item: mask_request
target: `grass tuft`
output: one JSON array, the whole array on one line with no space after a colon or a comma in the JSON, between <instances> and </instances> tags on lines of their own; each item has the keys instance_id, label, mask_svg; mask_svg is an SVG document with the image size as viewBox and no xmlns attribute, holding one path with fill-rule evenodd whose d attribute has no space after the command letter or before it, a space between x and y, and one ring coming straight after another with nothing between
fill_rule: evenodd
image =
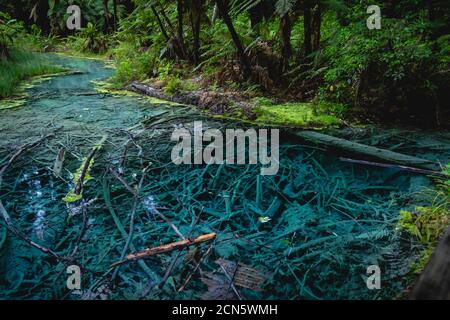
<instances>
[{"instance_id":1,"label":"grass tuft","mask_svg":"<svg viewBox=\"0 0 450 320\"><path fill-rule=\"evenodd\" d=\"M6 60L4 59L0 59L0 98L4 98L11 97L16 91L21 81L36 76L56 73L64 71L64 69L58 66L49 65L40 54L27 52L16 49L12 49L10 58Z\"/></svg>"},{"instance_id":2,"label":"grass tuft","mask_svg":"<svg viewBox=\"0 0 450 320\"><path fill-rule=\"evenodd\" d=\"M253 110L257 117L257 122L269 124L305 127L326 127L339 125L341 122L337 115L330 113L330 107L323 105L317 105L313 103L296 103L274 104L271 100L263 98L256 101L256 105Z\"/></svg>"}]
</instances>

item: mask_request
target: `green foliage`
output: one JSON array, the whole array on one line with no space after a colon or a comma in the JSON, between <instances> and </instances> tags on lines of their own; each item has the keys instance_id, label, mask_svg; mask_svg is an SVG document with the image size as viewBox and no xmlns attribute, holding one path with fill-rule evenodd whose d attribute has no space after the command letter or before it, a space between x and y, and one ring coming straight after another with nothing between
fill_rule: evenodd
<instances>
[{"instance_id":1,"label":"green foliage","mask_svg":"<svg viewBox=\"0 0 450 320\"><path fill-rule=\"evenodd\" d=\"M4 60L9 58L9 54L10 48L13 44L14 40L19 33L23 32L23 26L17 20L13 19L7 14L0 11L0 59Z\"/></svg>"},{"instance_id":2,"label":"green foliage","mask_svg":"<svg viewBox=\"0 0 450 320\"><path fill-rule=\"evenodd\" d=\"M115 58L117 63L117 70L112 80L113 84L117 87L122 87L136 80L143 80L154 77L161 63L156 52L150 48L150 49L144 51L140 51L140 48L135 44L128 42L121 42L118 46L111 51Z\"/></svg>"},{"instance_id":3,"label":"green foliage","mask_svg":"<svg viewBox=\"0 0 450 320\"><path fill-rule=\"evenodd\" d=\"M22 39L20 43L20 47L27 47L35 51L50 51L54 50L59 46L60 40L56 35L50 34L47 36L43 34L42 30L37 25L33 24L30 29L30 32L25 36L21 36Z\"/></svg>"},{"instance_id":4,"label":"green foliage","mask_svg":"<svg viewBox=\"0 0 450 320\"><path fill-rule=\"evenodd\" d=\"M435 192L433 190L434 200L431 206L425 207L417 207L413 212L405 211L400 211L400 218L398 224L398 229L406 231L418 239L424 246L420 260L415 263L412 268L412 273L418 273L422 271L433 251L440 237L450 224L450 178L443 180L439 180ZM450 164L444 169L444 173L450 174Z\"/></svg>"},{"instance_id":5,"label":"green foliage","mask_svg":"<svg viewBox=\"0 0 450 320\"><path fill-rule=\"evenodd\" d=\"M417 207L414 212L405 211L401 211L400 216L399 227L415 236L425 245L435 245L440 236L450 223L450 214L447 208L425 207Z\"/></svg>"},{"instance_id":6,"label":"green foliage","mask_svg":"<svg viewBox=\"0 0 450 320\"><path fill-rule=\"evenodd\" d=\"M167 82L164 88L166 94L172 95L174 94L182 88L183 80L177 77L170 77Z\"/></svg>"},{"instance_id":7,"label":"green foliage","mask_svg":"<svg viewBox=\"0 0 450 320\"><path fill-rule=\"evenodd\" d=\"M322 87L322 94L331 100L351 104L357 104L362 102L370 106L373 98L377 103L381 101L394 100L401 108L408 108L407 104L413 102L409 98L419 91L434 98L434 90L445 80L445 73L438 75L439 71L445 69L445 62L448 58L448 43L444 45L446 37L437 41L426 36L426 31L429 26L425 10L420 10L415 14L405 19L397 19L383 18L381 30L370 30L366 27L364 16L355 12L362 13L362 7L356 6L353 11L355 20L359 21L344 27L339 26L336 20L334 24L335 32L324 47L324 56L330 62L324 76L325 83ZM376 90L376 95L369 96L371 90ZM435 50L436 44L440 44L440 50ZM363 95L369 95L365 101Z\"/></svg>"},{"instance_id":8,"label":"green foliage","mask_svg":"<svg viewBox=\"0 0 450 320\"><path fill-rule=\"evenodd\" d=\"M293 0L278 0L275 5L277 13L281 16L285 15L287 13L292 9L295 4L295 1Z\"/></svg>"},{"instance_id":9,"label":"green foliage","mask_svg":"<svg viewBox=\"0 0 450 320\"><path fill-rule=\"evenodd\" d=\"M67 44L75 50L82 52L89 52L99 54L106 53L108 46L108 41L106 36L101 32L99 30L97 26L89 22L86 27L77 32L75 36L70 36L68 39Z\"/></svg>"}]
</instances>

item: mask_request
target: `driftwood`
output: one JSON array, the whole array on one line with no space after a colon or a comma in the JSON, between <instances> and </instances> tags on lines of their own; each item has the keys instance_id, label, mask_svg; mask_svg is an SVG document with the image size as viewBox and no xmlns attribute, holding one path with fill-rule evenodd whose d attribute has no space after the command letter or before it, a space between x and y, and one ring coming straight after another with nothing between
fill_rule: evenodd
<instances>
[{"instance_id":1,"label":"driftwood","mask_svg":"<svg viewBox=\"0 0 450 320\"><path fill-rule=\"evenodd\" d=\"M133 82L129 87L129 89L135 92L147 95L148 96L159 99L181 104L199 106L201 97L203 92L201 91L197 91L182 93L178 93L170 96L166 94L161 90L148 85L141 84Z\"/></svg>"},{"instance_id":2,"label":"driftwood","mask_svg":"<svg viewBox=\"0 0 450 320\"><path fill-rule=\"evenodd\" d=\"M127 255L124 260L117 262L111 265L111 267L116 267L121 265L125 263L141 259L159 254L164 253L170 252L174 250L180 249L194 245L196 245L213 240L217 237L215 233L209 233L211 234L206 234L195 238L187 239L167 244L152 248L151 248L135 253Z\"/></svg>"},{"instance_id":3,"label":"driftwood","mask_svg":"<svg viewBox=\"0 0 450 320\"><path fill-rule=\"evenodd\" d=\"M428 263L410 294L409 299L418 300L450 300L450 227L449 227L436 248Z\"/></svg>"},{"instance_id":4,"label":"driftwood","mask_svg":"<svg viewBox=\"0 0 450 320\"><path fill-rule=\"evenodd\" d=\"M320 133L312 131L300 131L293 133L298 137L321 144L354 153L361 154L374 158L405 166L414 167L430 170L440 170L439 164L431 161L395 152L388 150L362 144L343 139Z\"/></svg>"},{"instance_id":5,"label":"driftwood","mask_svg":"<svg viewBox=\"0 0 450 320\"><path fill-rule=\"evenodd\" d=\"M60 176L61 174L62 169L64 160L65 158L65 148L60 148L60 149L54 163L53 172L55 176Z\"/></svg>"},{"instance_id":6,"label":"driftwood","mask_svg":"<svg viewBox=\"0 0 450 320\"><path fill-rule=\"evenodd\" d=\"M450 176L444 173L436 171L416 168L412 167L382 163L359 160L352 159L340 157L340 160L346 162L364 165L371 166L387 168L396 169L400 170L414 173L440 177L450 179Z\"/></svg>"}]
</instances>

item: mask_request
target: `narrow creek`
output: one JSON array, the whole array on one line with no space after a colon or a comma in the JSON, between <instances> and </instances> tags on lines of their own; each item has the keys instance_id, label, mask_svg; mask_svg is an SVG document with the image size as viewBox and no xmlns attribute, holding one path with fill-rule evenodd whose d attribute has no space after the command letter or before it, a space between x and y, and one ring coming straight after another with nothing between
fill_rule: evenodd
<instances>
[{"instance_id":1,"label":"narrow creek","mask_svg":"<svg viewBox=\"0 0 450 320\"><path fill-rule=\"evenodd\" d=\"M96 90L96 83L107 79L114 72L102 61L48 55L53 62L79 72L46 80L29 89L26 103L20 107L0 110L0 165L4 164L19 147L49 133L55 134L20 157L4 174L0 197L16 226L32 240L66 257L71 256L70 264L80 266L82 273L81 289L74 292L67 289L66 263L52 259L6 231L5 223L0 223L0 299L167 299L236 298L220 270L218 258L251 267L240 281L249 280L252 274L265 274L265 280L258 289L243 286L238 288L245 299L376 299L397 297L407 285L407 275L420 256L421 244L397 228L399 213L431 202L427 189L434 187L428 178L394 169L366 167L342 162L339 157L316 146L285 136L281 139L279 173L273 176L259 176L259 165L174 165L170 157L174 143L170 141L171 132L182 125L190 129L194 120L203 120L205 126L222 129L238 124L210 119L191 108L156 101L142 96L105 93ZM369 129L339 130L337 135L380 147L394 146L395 151L445 163L450 162L450 133L373 127ZM184 235L196 236L212 232L217 233L217 239L212 243L157 256L124 265L117 272L111 271L111 264L120 260L126 245L129 253L180 240L173 227L161 218L161 212ZM72 203L63 200L74 186L73 176L93 148L105 137L98 151L80 200ZM367 267L378 265L382 272L381 290L370 290L366 285ZM66 153L61 176L57 178L52 171L54 160L62 147ZM129 188L140 191L135 198Z\"/></svg>"}]
</instances>

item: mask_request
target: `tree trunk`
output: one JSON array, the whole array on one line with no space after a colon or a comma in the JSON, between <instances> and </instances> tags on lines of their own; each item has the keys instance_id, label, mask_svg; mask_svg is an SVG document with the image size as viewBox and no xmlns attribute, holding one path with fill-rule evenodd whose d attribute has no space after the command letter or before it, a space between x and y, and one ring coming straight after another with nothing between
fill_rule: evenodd
<instances>
[{"instance_id":1,"label":"tree trunk","mask_svg":"<svg viewBox=\"0 0 450 320\"><path fill-rule=\"evenodd\" d=\"M48 35L50 32L50 22L47 15L49 9L49 5L47 0L42 0L38 2L37 11L37 20L35 21L38 26L43 30L44 34Z\"/></svg>"},{"instance_id":2,"label":"tree trunk","mask_svg":"<svg viewBox=\"0 0 450 320\"><path fill-rule=\"evenodd\" d=\"M161 13L161 14L168 27L170 32L172 36L172 37L176 37L176 33L174 28L171 22L166 13L163 5L158 0L159 7L160 5Z\"/></svg>"},{"instance_id":3,"label":"tree trunk","mask_svg":"<svg viewBox=\"0 0 450 320\"><path fill-rule=\"evenodd\" d=\"M320 4L317 4L314 10L312 25L313 32L312 39L312 50L313 52L318 51L320 47L321 31L321 13L322 9Z\"/></svg>"},{"instance_id":4,"label":"tree trunk","mask_svg":"<svg viewBox=\"0 0 450 320\"><path fill-rule=\"evenodd\" d=\"M108 4L108 0L103 0L103 7L105 24L104 25L104 33L109 33L110 30L111 32L112 27L111 14L109 13Z\"/></svg>"},{"instance_id":5,"label":"tree trunk","mask_svg":"<svg viewBox=\"0 0 450 320\"><path fill-rule=\"evenodd\" d=\"M250 78L251 74L251 69L248 58L245 52L245 50L237 33L235 29L231 19L228 12L228 2L225 0L215 0L219 10L220 15L226 25L234 43L236 47L238 56L243 70L243 75L245 79Z\"/></svg>"},{"instance_id":6,"label":"tree trunk","mask_svg":"<svg viewBox=\"0 0 450 320\"><path fill-rule=\"evenodd\" d=\"M413 289L408 298L414 300L450 300L450 228L448 228L435 249L430 259Z\"/></svg>"},{"instance_id":7,"label":"tree trunk","mask_svg":"<svg viewBox=\"0 0 450 320\"><path fill-rule=\"evenodd\" d=\"M248 10L249 16L250 16L251 28L254 29L259 35L259 30L256 29L256 26L264 19L268 20L274 14L275 10L275 6L273 2L273 1L262 0L260 3L253 7Z\"/></svg>"},{"instance_id":8,"label":"tree trunk","mask_svg":"<svg viewBox=\"0 0 450 320\"><path fill-rule=\"evenodd\" d=\"M281 18L280 25L280 30L282 41L282 46L283 66L284 70L288 69L289 64L289 60L292 54L291 38L292 26L291 20L288 12Z\"/></svg>"},{"instance_id":9,"label":"tree trunk","mask_svg":"<svg viewBox=\"0 0 450 320\"><path fill-rule=\"evenodd\" d=\"M177 30L178 38L181 44L184 46L184 40L183 21L184 5L183 0L177 0Z\"/></svg>"},{"instance_id":10,"label":"tree trunk","mask_svg":"<svg viewBox=\"0 0 450 320\"><path fill-rule=\"evenodd\" d=\"M303 57L305 58L311 54L312 52L312 42L311 44L312 36L312 27L311 6L309 2L310 1L305 1L304 8L304 32L303 53Z\"/></svg>"},{"instance_id":11,"label":"tree trunk","mask_svg":"<svg viewBox=\"0 0 450 320\"><path fill-rule=\"evenodd\" d=\"M113 26L114 30L117 30L118 19L118 15L117 0L113 0Z\"/></svg>"},{"instance_id":12,"label":"tree trunk","mask_svg":"<svg viewBox=\"0 0 450 320\"><path fill-rule=\"evenodd\" d=\"M158 24L160 28L160 30L166 40L167 41L171 40L170 39L169 35L167 33L159 15L154 5L150 5L151 9L156 18Z\"/></svg>"},{"instance_id":13,"label":"tree trunk","mask_svg":"<svg viewBox=\"0 0 450 320\"><path fill-rule=\"evenodd\" d=\"M127 15L129 15L134 11L135 7L134 2L131 0L123 0L122 2L125 8L125 13L126 11Z\"/></svg>"}]
</instances>

